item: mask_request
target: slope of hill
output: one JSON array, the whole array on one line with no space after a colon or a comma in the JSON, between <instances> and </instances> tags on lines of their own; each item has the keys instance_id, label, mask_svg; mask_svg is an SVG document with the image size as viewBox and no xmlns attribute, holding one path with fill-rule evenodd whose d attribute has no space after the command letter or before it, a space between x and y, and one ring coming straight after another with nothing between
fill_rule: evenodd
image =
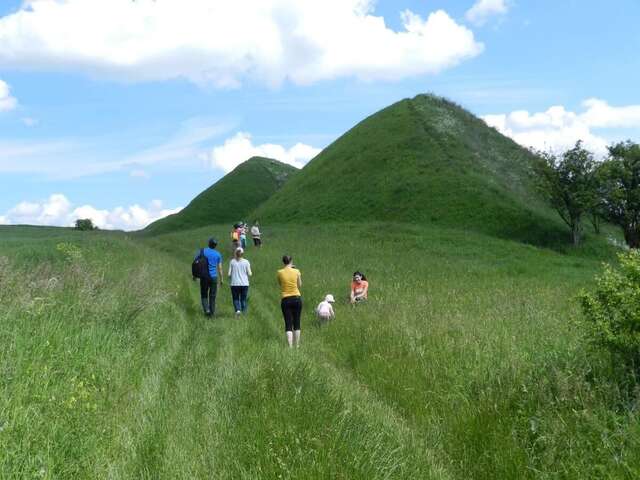
<instances>
[{"instance_id":1,"label":"slope of hill","mask_svg":"<svg viewBox=\"0 0 640 480\"><path fill-rule=\"evenodd\" d=\"M256 216L264 220L275 222L333 222L377 220L440 224L538 244L550 244L565 236L562 226L551 212L537 198L531 185L528 169L530 153L465 110L442 98L429 95L421 95L411 99L406 99L384 109L361 122L318 155L291 181L258 209Z\"/></svg>"},{"instance_id":2,"label":"slope of hill","mask_svg":"<svg viewBox=\"0 0 640 480\"><path fill-rule=\"evenodd\" d=\"M296 168L273 159L258 157L252 157L197 196L181 211L152 223L142 231L146 234L160 234L180 230L195 228L216 223L224 223L250 219L245 218L248 214L266 200L284 184L293 173L297 172Z\"/></svg>"}]
</instances>

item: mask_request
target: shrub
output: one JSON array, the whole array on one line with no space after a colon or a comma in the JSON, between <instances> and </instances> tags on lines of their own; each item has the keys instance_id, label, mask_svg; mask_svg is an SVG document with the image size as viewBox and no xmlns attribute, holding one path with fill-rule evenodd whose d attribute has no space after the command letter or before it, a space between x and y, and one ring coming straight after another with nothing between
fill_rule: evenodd
<instances>
[{"instance_id":1,"label":"shrub","mask_svg":"<svg viewBox=\"0 0 640 480\"><path fill-rule=\"evenodd\" d=\"M615 268L610 265L606 265L603 273L597 277L595 292L581 292L580 297L583 314L583 324L586 330L588 340L594 345L607 349L626 365L631 367L640 374L640 359L640 251L631 251L619 255L619 268Z\"/></svg>"}]
</instances>

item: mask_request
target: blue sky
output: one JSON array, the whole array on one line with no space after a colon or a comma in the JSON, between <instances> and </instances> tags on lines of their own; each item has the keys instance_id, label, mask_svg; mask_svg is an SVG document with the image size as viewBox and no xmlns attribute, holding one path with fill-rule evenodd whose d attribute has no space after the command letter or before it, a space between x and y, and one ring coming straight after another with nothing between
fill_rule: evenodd
<instances>
[{"instance_id":1,"label":"blue sky","mask_svg":"<svg viewBox=\"0 0 640 480\"><path fill-rule=\"evenodd\" d=\"M608 143L626 138L640 141L640 93L638 89L640 38L636 25L640 12L638 0L563 0L449 0L326 0L247 0L240 9L235 2L212 0L29 0L0 0L0 223L67 224L79 216L90 216L104 228L134 229L187 204L189 200L251 154L267 154L299 166L369 114L403 98L430 91L453 99L523 145L560 150L581 138L598 154L603 154Z\"/></svg>"}]
</instances>

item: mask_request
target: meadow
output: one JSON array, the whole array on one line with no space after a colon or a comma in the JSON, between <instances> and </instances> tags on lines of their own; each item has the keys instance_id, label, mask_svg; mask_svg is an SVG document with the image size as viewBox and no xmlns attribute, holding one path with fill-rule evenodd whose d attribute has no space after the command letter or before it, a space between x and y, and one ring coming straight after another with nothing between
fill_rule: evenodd
<instances>
[{"instance_id":1,"label":"meadow","mask_svg":"<svg viewBox=\"0 0 640 480\"><path fill-rule=\"evenodd\" d=\"M117 233L0 226L0 478L183 479L201 478L382 479L567 479L638 478L640 474L640 423L637 416L638 389L620 382L620 374L606 355L590 351L572 320L579 314L576 293L590 286L603 261L613 261L615 250L592 236L580 249L552 250L443 227L371 223L312 226L265 226L265 247L246 251L254 269L247 317L235 318L227 284L219 290L217 318L205 319L199 308L199 290L189 277L192 256L211 234L221 239L225 263L229 257L227 225L150 237ZM297 350L286 349L275 275L283 253L291 254L302 272L304 300L302 346ZM370 301L353 309L346 301L352 271L363 270L370 280ZM319 327L312 316L313 309L327 292L336 295L336 320Z\"/></svg>"}]
</instances>

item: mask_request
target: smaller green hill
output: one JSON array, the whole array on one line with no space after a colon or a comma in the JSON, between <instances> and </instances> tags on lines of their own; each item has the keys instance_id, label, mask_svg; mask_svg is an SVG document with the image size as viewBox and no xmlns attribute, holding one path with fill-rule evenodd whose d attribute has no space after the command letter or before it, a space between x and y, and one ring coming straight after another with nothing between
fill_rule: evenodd
<instances>
[{"instance_id":1,"label":"smaller green hill","mask_svg":"<svg viewBox=\"0 0 640 480\"><path fill-rule=\"evenodd\" d=\"M247 215L269 198L293 175L297 172L296 168L273 159L261 157L253 157L240 165L213 185L199 194L181 211L152 223L143 230L144 234L154 235L196 228L208 225L226 223L242 220L248 220Z\"/></svg>"}]
</instances>

